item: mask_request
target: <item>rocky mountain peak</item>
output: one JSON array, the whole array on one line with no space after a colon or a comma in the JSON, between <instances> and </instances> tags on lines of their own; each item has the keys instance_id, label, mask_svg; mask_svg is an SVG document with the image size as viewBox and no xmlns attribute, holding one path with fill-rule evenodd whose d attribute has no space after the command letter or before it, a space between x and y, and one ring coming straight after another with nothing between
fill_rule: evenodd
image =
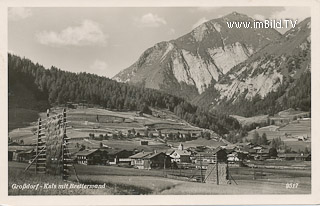
<instances>
[{"instance_id":1,"label":"rocky mountain peak","mask_svg":"<svg viewBox=\"0 0 320 206\"><path fill-rule=\"evenodd\" d=\"M280 33L273 29L232 28L227 27L227 21L252 21L254 20L246 15L234 12L223 17L207 21L186 34L174 40L158 43L154 46L146 50L133 65L117 74L114 78L115 80L135 84L143 84L145 87L157 89L191 99L198 95L203 93L213 81L218 81L228 73L233 67L246 60L258 51L281 37Z\"/></svg>"}]
</instances>

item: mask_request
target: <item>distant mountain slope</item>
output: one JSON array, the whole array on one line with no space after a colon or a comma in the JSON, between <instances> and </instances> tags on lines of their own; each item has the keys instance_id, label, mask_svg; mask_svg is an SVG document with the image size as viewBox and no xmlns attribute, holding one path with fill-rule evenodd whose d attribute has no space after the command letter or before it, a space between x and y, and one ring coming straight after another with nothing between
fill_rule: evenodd
<instances>
[{"instance_id":1,"label":"distant mountain slope","mask_svg":"<svg viewBox=\"0 0 320 206\"><path fill-rule=\"evenodd\" d=\"M190 100L204 92L211 82L220 80L231 68L245 60L266 45L277 39L282 35L273 29L233 28L228 28L226 21L242 21L253 22L254 20L247 16L234 12L221 18L211 20L202 24L187 34L175 40L159 43L145 51L133 65L117 74L113 79L122 82L126 82L136 84L141 84L148 88L158 89Z\"/></svg>"},{"instance_id":2,"label":"distant mountain slope","mask_svg":"<svg viewBox=\"0 0 320 206\"><path fill-rule=\"evenodd\" d=\"M310 72L311 62L311 37L310 18L308 18L298 24L296 28L291 29L276 41L271 43L253 55L245 61L232 68L218 83L214 84L192 102L197 104L204 105L222 109L223 108L232 113L248 116L239 110L239 107L243 107L249 106L247 113L250 111L255 114L260 114L268 112L267 110L272 110L275 112L292 107L299 108L305 110L310 110L311 94L311 76ZM252 106L254 101L257 106ZM248 105L243 105L245 101Z\"/></svg>"}]
</instances>

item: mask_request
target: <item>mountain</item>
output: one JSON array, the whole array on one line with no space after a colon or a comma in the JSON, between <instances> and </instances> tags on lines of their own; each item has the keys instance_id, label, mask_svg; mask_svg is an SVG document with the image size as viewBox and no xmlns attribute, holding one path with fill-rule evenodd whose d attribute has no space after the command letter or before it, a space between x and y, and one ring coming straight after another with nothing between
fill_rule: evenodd
<instances>
[{"instance_id":1,"label":"mountain","mask_svg":"<svg viewBox=\"0 0 320 206\"><path fill-rule=\"evenodd\" d=\"M248 116L251 114L274 113L284 109L293 108L297 108L309 111L311 99L311 40L310 36L311 32L311 19L307 18L296 26L288 31L280 38L260 50L246 60L232 68L226 75L215 84L213 84L202 94L193 100L194 103L207 106L210 104L211 108L219 108L231 113Z\"/></svg>"},{"instance_id":2,"label":"mountain","mask_svg":"<svg viewBox=\"0 0 320 206\"><path fill-rule=\"evenodd\" d=\"M261 49L282 36L275 29L232 28L228 28L227 22L237 21L253 23L253 19L245 15L234 12L221 18L211 20L202 24L187 34L177 39L165 42L161 42L146 50L133 65L117 74L113 79L121 82L125 82L142 85L146 87L160 90L191 100L203 93L213 81L218 81L235 66L242 62Z\"/></svg>"}]
</instances>

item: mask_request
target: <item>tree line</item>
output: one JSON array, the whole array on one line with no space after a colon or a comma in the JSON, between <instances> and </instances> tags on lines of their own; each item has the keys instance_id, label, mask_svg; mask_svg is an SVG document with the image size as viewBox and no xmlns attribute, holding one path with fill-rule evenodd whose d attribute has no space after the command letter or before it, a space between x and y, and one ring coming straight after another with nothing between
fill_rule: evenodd
<instances>
[{"instance_id":1,"label":"tree line","mask_svg":"<svg viewBox=\"0 0 320 206\"><path fill-rule=\"evenodd\" d=\"M108 78L84 72L76 73L63 71L53 66L49 69L46 69L41 65L33 63L31 60L14 55L8 53L9 91L9 108L13 101L19 107L44 110L53 105L64 104L68 102L81 102L85 101L90 104L99 105L105 108L113 110L123 110L152 112L147 107L167 109L174 113L181 118L194 125L215 131L219 135L227 134L230 130L237 130L241 128L239 122L235 119L225 114L209 112L207 109L196 106L183 99L160 91L132 85L117 82ZM22 93L20 90L27 92L36 99L28 104L24 101L17 101Z\"/></svg>"}]
</instances>

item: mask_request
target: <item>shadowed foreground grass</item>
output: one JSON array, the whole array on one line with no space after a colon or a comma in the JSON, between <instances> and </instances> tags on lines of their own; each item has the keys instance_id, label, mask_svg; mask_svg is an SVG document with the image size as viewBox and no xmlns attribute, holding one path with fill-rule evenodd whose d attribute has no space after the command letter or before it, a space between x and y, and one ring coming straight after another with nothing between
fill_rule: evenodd
<instances>
[{"instance_id":1,"label":"shadowed foreground grass","mask_svg":"<svg viewBox=\"0 0 320 206\"><path fill-rule=\"evenodd\" d=\"M9 169L9 175L8 182L9 180L8 189L8 194L11 195L94 195L105 194L109 195L114 194L114 188L107 187L104 189L57 189L59 188L51 189L46 189L40 186L44 186L44 184L55 185L61 185L74 183L72 184L79 184L76 182L66 182L62 180L60 176L52 176L48 175L40 174L35 175L34 173L30 172L25 172L21 170L13 171ZM36 189L14 189L13 186L16 185L22 185L24 184L29 185L27 184L35 185L39 184L39 187L35 190Z\"/></svg>"},{"instance_id":2,"label":"shadowed foreground grass","mask_svg":"<svg viewBox=\"0 0 320 206\"><path fill-rule=\"evenodd\" d=\"M148 194L152 193L152 190L146 187L127 184L124 182L109 182L111 181L104 182L102 178L85 178L87 177L80 178L80 183L77 182L74 176L70 177L70 181L63 181L60 176L55 176L43 174L36 174L32 171L25 171L19 166L12 164L11 168L9 162L8 194L11 195L129 195ZM95 189L83 188L78 189L74 188L58 188L59 184L60 185L64 185L66 184L70 185L72 184L77 185L81 184L90 185L104 185L105 183L105 188L99 188ZM39 185L36 189L15 189L14 186L19 185L27 185L29 184L34 186ZM56 185L57 188L45 188L45 184L52 185Z\"/></svg>"},{"instance_id":3,"label":"shadowed foreground grass","mask_svg":"<svg viewBox=\"0 0 320 206\"><path fill-rule=\"evenodd\" d=\"M151 171L105 166L84 166L85 168L78 166L77 169L79 175L80 183L92 185L93 184L106 184L105 189L52 189L48 190L44 189L36 190L14 190L11 188L12 184L21 184L25 183L36 184L52 183L57 184L65 184L66 182L62 181L60 177L56 177L47 175L36 175L31 171L24 173L23 170L27 164L13 162L9 162L9 195L137 195L141 194L168 195L206 195L219 194L223 195L238 194L311 194L311 182L310 171L301 171L283 174L278 170L267 170L272 172L272 175L267 176L262 179L253 180L250 172L242 168L233 170L233 174L238 184L237 186L233 181L231 185L217 185L183 181L161 177L162 171ZM297 188L287 189L286 183L297 183L300 185ZM69 180L77 184L73 175Z\"/></svg>"}]
</instances>

